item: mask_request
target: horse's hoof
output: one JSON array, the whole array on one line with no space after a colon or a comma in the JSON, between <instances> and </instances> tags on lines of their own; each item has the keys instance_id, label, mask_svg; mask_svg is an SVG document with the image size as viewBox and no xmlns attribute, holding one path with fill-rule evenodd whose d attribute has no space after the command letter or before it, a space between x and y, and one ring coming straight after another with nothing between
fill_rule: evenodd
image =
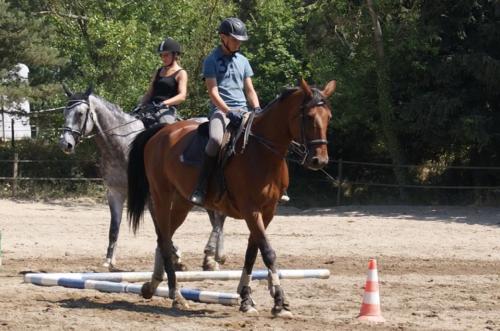
<instances>
[{"instance_id":1,"label":"horse's hoof","mask_svg":"<svg viewBox=\"0 0 500 331\"><path fill-rule=\"evenodd\" d=\"M279 318L287 319L291 319L294 317L292 313L288 310L284 309L277 309L273 308L271 312L274 317Z\"/></svg>"},{"instance_id":2,"label":"horse's hoof","mask_svg":"<svg viewBox=\"0 0 500 331\"><path fill-rule=\"evenodd\" d=\"M186 299L182 297L181 297L173 300L172 304L172 308L177 309L189 309L190 307Z\"/></svg>"},{"instance_id":3,"label":"horse's hoof","mask_svg":"<svg viewBox=\"0 0 500 331\"><path fill-rule=\"evenodd\" d=\"M255 307L251 306L243 306L245 307L240 307L240 312L241 312L248 316L258 316L259 314L258 310Z\"/></svg>"},{"instance_id":4,"label":"horse's hoof","mask_svg":"<svg viewBox=\"0 0 500 331\"><path fill-rule=\"evenodd\" d=\"M145 282L141 288L141 293L143 297L143 298L147 299L151 299L154 293L152 290L151 285L149 282Z\"/></svg>"},{"instance_id":5,"label":"horse's hoof","mask_svg":"<svg viewBox=\"0 0 500 331\"><path fill-rule=\"evenodd\" d=\"M220 269L219 263L215 262L211 264L204 264L203 267L203 271L219 271Z\"/></svg>"},{"instance_id":6,"label":"horse's hoof","mask_svg":"<svg viewBox=\"0 0 500 331\"><path fill-rule=\"evenodd\" d=\"M216 261L215 260L213 256L205 256L202 267L204 271L216 271L220 270L220 266L218 262Z\"/></svg>"},{"instance_id":7,"label":"horse's hoof","mask_svg":"<svg viewBox=\"0 0 500 331\"><path fill-rule=\"evenodd\" d=\"M110 258L106 258L102 265L102 266L106 268L111 272L117 271L118 270L115 266L116 263L114 259Z\"/></svg>"},{"instance_id":8,"label":"horse's hoof","mask_svg":"<svg viewBox=\"0 0 500 331\"><path fill-rule=\"evenodd\" d=\"M220 265L224 265L226 261L226 255L224 255L222 256L215 260L217 260L217 261Z\"/></svg>"},{"instance_id":9,"label":"horse's hoof","mask_svg":"<svg viewBox=\"0 0 500 331\"><path fill-rule=\"evenodd\" d=\"M102 265L103 267L108 268L109 268L111 264L111 260L110 258L106 258Z\"/></svg>"},{"instance_id":10,"label":"horse's hoof","mask_svg":"<svg viewBox=\"0 0 500 331\"><path fill-rule=\"evenodd\" d=\"M187 271L188 269L187 265L181 262L177 262L179 263L175 263L174 266L175 271Z\"/></svg>"}]
</instances>

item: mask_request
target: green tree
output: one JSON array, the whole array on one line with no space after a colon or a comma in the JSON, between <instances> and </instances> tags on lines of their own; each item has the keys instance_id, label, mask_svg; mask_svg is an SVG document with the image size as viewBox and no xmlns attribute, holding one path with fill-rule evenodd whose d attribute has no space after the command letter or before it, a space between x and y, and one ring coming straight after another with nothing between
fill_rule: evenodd
<instances>
[{"instance_id":1,"label":"green tree","mask_svg":"<svg viewBox=\"0 0 500 331\"><path fill-rule=\"evenodd\" d=\"M248 56L255 72L254 83L261 99L265 102L271 102L282 87L296 84L299 75L309 79L309 72L303 60L304 42L305 36L302 31L302 27L306 18L303 2L299 0L278 0L272 1L254 0L252 1L243 1L239 15L246 21L250 36L250 40L243 45L243 52Z\"/></svg>"},{"instance_id":2,"label":"green tree","mask_svg":"<svg viewBox=\"0 0 500 331\"><path fill-rule=\"evenodd\" d=\"M54 30L44 24L42 20L25 15L22 11L10 6L5 0L0 0L0 95L2 95L3 108L12 108L19 101L25 98L31 101L49 100L54 95L55 89L54 83L58 77L58 69L64 64L64 60L56 48L50 46L50 40ZM24 63L30 70L29 85L13 76L15 64Z\"/></svg>"},{"instance_id":3,"label":"green tree","mask_svg":"<svg viewBox=\"0 0 500 331\"><path fill-rule=\"evenodd\" d=\"M94 85L96 93L128 110L132 108L146 91L154 70L160 66L161 62L156 52L157 45L166 37L170 36L181 42L185 51L181 60L190 75L189 89L190 97L182 109L185 114L204 113L207 97L202 83L199 77L202 59L215 44L216 26L221 17L229 15L233 7L220 0L204 1L199 0L157 1L150 0L125 2L120 0L101 1L81 0L77 1L55 0L19 0L25 10L44 17L47 24L54 26L58 34L54 45L70 58L70 62L63 70L62 75L74 89L84 89L90 82Z\"/></svg>"}]
</instances>

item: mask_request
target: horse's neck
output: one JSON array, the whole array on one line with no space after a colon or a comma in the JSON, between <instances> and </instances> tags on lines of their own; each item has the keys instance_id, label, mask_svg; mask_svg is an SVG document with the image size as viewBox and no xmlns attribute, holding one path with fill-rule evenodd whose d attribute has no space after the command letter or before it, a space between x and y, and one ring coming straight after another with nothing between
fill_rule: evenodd
<instances>
[{"instance_id":1,"label":"horse's neck","mask_svg":"<svg viewBox=\"0 0 500 331\"><path fill-rule=\"evenodd\" d=\"M256 119L252 129L253 133L264 140L270 143L275 150L283 155L285 154L292 139L290 128L291 119L293 116L297 116L299 109L301 94L295 93L284 100L276 102L260 116Z\"/></svg>"},{"instance_id":2,"label":"horse's neck","mask_svg":"<svg viewBox=\"0 0 500 331\"><path fill-rule=\"evenodd\" d=\"M134 118L122 111L117 107L117 109L110 109L103 101L99 99L94 97L91 102L92 102L92 107L97 117L96 122L96 130L108 131L111 130L119 132L127 123L134 120Z\"/></svg>"},{"instance_id":3,"label":"horse's neck","mask_svg":"<svg viewBox=\"0 0 500 331\"><path fill-rule=\"evenodd\" d=\"M135 136L144 127L131 116L118 109L109 109L104 102L95 97L91 100L96 118L94 122L95 139L104 162L117 161L118 157L120 161L126 159L129 145Z\"/></svg>"}]
</instances>

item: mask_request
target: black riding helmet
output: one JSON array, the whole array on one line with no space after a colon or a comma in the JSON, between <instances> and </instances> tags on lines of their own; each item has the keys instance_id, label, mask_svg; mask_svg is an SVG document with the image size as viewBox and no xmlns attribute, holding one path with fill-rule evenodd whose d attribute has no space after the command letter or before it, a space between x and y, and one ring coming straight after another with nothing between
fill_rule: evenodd
<instances>
[{"instance_id":1,"label":"black riding helmet","mask_svg":"<svg viewBox=\"0 0 500 331\"><path fill-rule=\"evenodd\" d=\"M165 52L177 53L178 54L182 53L181 45L176 41L172 38L168 37L158 45L158 53Z\"/></svg>"},{"instance_id":2,"label":"black riding helmet","mask_svg":"<svg viewBox=\"0 0 500 331\"><path fill-rule=\"evenodd\" d=\"M219 27L218 32L222 34L229 35L240 41L244 41L248 40L247 30L245 24L238 18L231 17L223 20Z\"/></svg>"}]
</instances>

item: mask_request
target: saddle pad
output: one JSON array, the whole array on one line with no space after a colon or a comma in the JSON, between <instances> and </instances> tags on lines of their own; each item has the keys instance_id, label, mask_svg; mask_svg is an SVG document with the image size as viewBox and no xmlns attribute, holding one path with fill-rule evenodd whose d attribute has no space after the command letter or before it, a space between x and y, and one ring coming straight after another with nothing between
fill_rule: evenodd
<instances>
[{"instance_id":1,"label":"saddle pad","mask_svg":"<svg viewBox=\"0 0 500 331\"><path fill-rule=\"evenodd\" d=\"M186 148L180 156L180 161L185 164L189 165L200 166L203 160L205 147L209 140L208 133L208 121L200 125Z\"/></svg>"}]
</instances>

